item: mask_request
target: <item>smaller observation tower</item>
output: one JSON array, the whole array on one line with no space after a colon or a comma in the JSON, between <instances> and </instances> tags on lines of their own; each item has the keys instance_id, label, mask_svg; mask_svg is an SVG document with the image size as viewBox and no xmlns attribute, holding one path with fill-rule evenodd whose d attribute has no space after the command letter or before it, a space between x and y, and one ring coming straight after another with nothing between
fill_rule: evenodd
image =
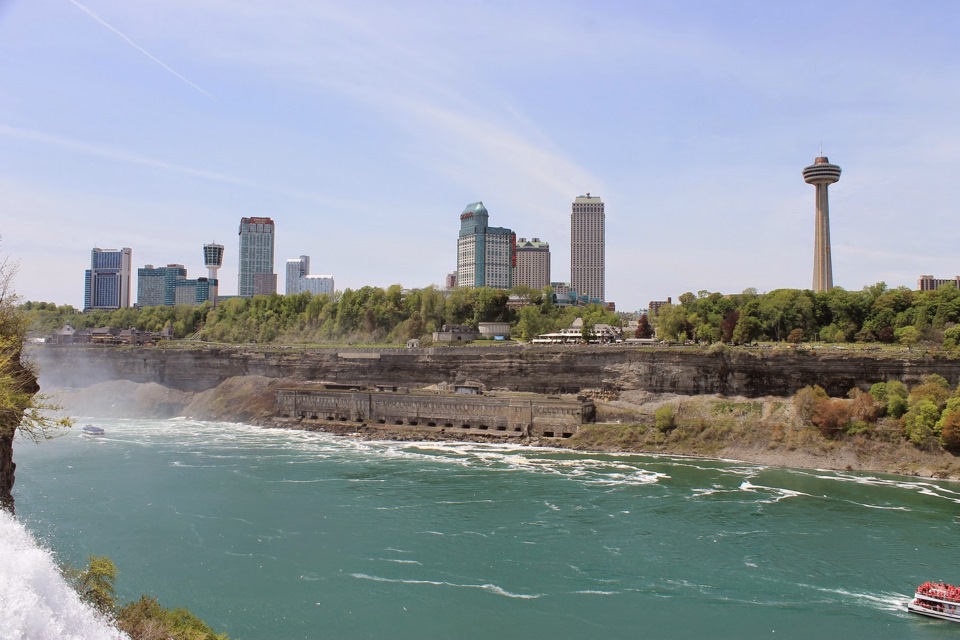
<instances>
[{"instance_id":1,"label":"smaller observation tower","mask_svg":"<svg viewBox=\"0 0 960 640\"><path fill-rule=\"evenodd\" d=\"M813 164L803 169L803 179L809 184L813 184L816 188L816 212L813 284L812 288L814 292L824 292L830 290L833 286L831 250L830 240L829 219L828 186L839 181L841 172L841 168L837 165L829 163L828 157L821 155L815 159Z\"/></svg>"},{"instance_id":2,"label":"smaller observation tower","mask_svg":"<svg viewBox=\"0 0 960 640\"><path fill-rule=\"evenodd\" d=\"M208 270L208 277L211 294L211 300L214 306L216 305L218 292L218 270L222 267L223 259L224 246L216 243L210 243L203 246L204 261L205 265Z\"/></svg>"}]
</instances>

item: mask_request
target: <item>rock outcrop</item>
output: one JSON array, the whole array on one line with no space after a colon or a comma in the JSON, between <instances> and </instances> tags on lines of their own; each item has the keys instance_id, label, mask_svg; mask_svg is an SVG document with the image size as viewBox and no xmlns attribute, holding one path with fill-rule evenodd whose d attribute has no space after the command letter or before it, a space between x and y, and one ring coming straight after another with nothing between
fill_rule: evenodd
<instances>
[{"instance_id":1,"label":"rock outcrop","mask_svg":"<svg viewBox=\"0 0 960 640\"><path fill-rule=\"evenodd\" d=\"M386 383L420 388L441 382L479 381L488 387L542 393L577 393L585 389L681 394L685 395L718 394L750 397L791 395L804 386L818 384L835 396L842 396L853 386L866 387L874 382L895 379L911 384L934 372L956 385L960 379L960 359L947 357L826 350L760 349L731 348L722 350L617 346L499 347L443 347L419 349L308 349L293 347L200 347L191 348L42 346L34 349L32 355L41 367L43 385L68 389L113 380L156 383L175 389L195 392L210 389L232 376L250 376L372 385Z\"/></svg>"}]
</instances>

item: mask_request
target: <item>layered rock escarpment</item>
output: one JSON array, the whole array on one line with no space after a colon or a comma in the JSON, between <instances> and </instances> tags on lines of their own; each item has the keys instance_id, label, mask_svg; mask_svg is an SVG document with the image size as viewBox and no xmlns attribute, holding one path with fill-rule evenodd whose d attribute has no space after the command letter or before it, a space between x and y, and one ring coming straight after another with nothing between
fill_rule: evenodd
<instances>
[{"instance_id":1,"label":"layered rock escarpment","mask_svg":"<svg viewBox=\"0 0 960 640\"><path fill-rule=\"evenodd\" d=\"M13 460L13 441L16 431L22 420L25 407L21 405L21 400L28 400L40 390L34 374L22 364L19 350L10 357L3 359L3 366L5 370L0 372L10 387L10 399L0 410L0 508L14 512L14 499L12 493L15 480L16 465Z\"/></svg>"},{"instance_id":2,"label":"layered rock escarpment","mask_svg":"<svg viewBox=\"0 0 960 640\"><path fill-rule=\"evenodd\" d=\"M489 387L540 393L577 393L586 389L603 389L615 392L638 390L687 395L712 394L747 396L787 396L808 385L821 385L830 395L843 396L851 387L866 387L875 382L896 379L912 384L935 372L955 386L960 380L960 358L825 350L759 349L732 348L721 350L616 346L504 347L443 347L419 349L308 349L293 347L200 347L192 348L47 346L36 347L31 355L40 366L45 387L75 388L112 380L158 383L170 388L193 392L207 390L236 375L369 385L386 384L421 387L443 382L477 381Z\"/></svg>"}]
</instances>

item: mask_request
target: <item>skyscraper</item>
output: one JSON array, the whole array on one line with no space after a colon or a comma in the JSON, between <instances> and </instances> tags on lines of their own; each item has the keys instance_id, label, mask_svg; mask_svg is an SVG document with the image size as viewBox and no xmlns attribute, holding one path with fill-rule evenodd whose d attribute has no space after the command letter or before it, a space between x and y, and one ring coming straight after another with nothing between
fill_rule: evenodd
<instances>
[{"instance_id":1,"label":"skyscraper","mask_svg":"<svg viewBox=\"0 0 960 640\"><path fill-rule=\"evenodd\" d=\"M581 297L585 296L589 301L605 301L605 213L604 204L600 197L591 196L589 192L584 196L578 196L572 204L571 223L571 260L570 275L572 288Z\"/></svg>"},{"instance_id":2,"label":"skyscraper","mask_svg":"<svg viewBox=\"0 0 960 640\"><path fill-rule=\"evenodd\" d=\"M525 286L535 290L539 290L550 285L550 252L549 243L542 242L538 237L528 241L524 238L520 238L517 243L516 254L516 268L514 278L514 286Z\"/></svg>"},{"instance_id":3,"label":"skyscraper","mask_svg":"<svg viewBox=\"0 0 960 640\"><path fill-rule=\"evenodd\" d=\"M828 158L824 156L815 157L814 164L803 169L803 177L806 182L816 186L816 211L813 284L812 288L814 292L824 292L830 290L833 286L831 249L830 242L828 192L828 186L839 181L841 170L839 166L829 163Z\"/></svg>"},{"instance_id":4,"label":"skyscraper","mask_svg":"<svg viewBox=\"0 0 960 640\"><path fill-rule=\"evenodd\" d=\"M244 297L276 293L276 275L274 271L274 248L275 228L273 220L268 217L243 217L240 224L238 295Z\"/></svg>"},{"instance_id":5,"label":"skyscraper","mask_svg":"<svg viewBox=\"0 0 960 640\"><path fill-rule=\"evenodd\" d=\"M487 287L502 289L510 289L513 285L513 273L516 266L516 236L510 229L488 226L489 213L481 201L467 205L460 217L461 225L458 238L457 269L457 286L466 288Z\"/></svg>"},{"instance_id":6,"label":"skyscraper","mask_svg":"<svg viewBox=\"0 0 960 640\"><path fill-rule=\"evenodd\" d=\"M105 250L95 247L91 252L91 268L85 271L85 283L84 310L125 308L130 306L132 260L132 251L129 247L118 250Z\"/></svg>"}]
</instances>

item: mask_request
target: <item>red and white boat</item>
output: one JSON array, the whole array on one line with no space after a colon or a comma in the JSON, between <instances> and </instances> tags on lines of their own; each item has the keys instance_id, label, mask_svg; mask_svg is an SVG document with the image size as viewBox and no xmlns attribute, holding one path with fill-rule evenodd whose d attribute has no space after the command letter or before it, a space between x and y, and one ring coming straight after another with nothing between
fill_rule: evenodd
<instances>
[{"instance_id":1,"label":"red and white boat","mask_svg":"<svg viewBox=\"0 0 960 640\"><path fill-rule=\"evenodd\" d=\"M925 582L917 588L914 599L907 604L908 611L936 618L960 622L960 587L941 582Z\"/></svg>"}]
</instances>

